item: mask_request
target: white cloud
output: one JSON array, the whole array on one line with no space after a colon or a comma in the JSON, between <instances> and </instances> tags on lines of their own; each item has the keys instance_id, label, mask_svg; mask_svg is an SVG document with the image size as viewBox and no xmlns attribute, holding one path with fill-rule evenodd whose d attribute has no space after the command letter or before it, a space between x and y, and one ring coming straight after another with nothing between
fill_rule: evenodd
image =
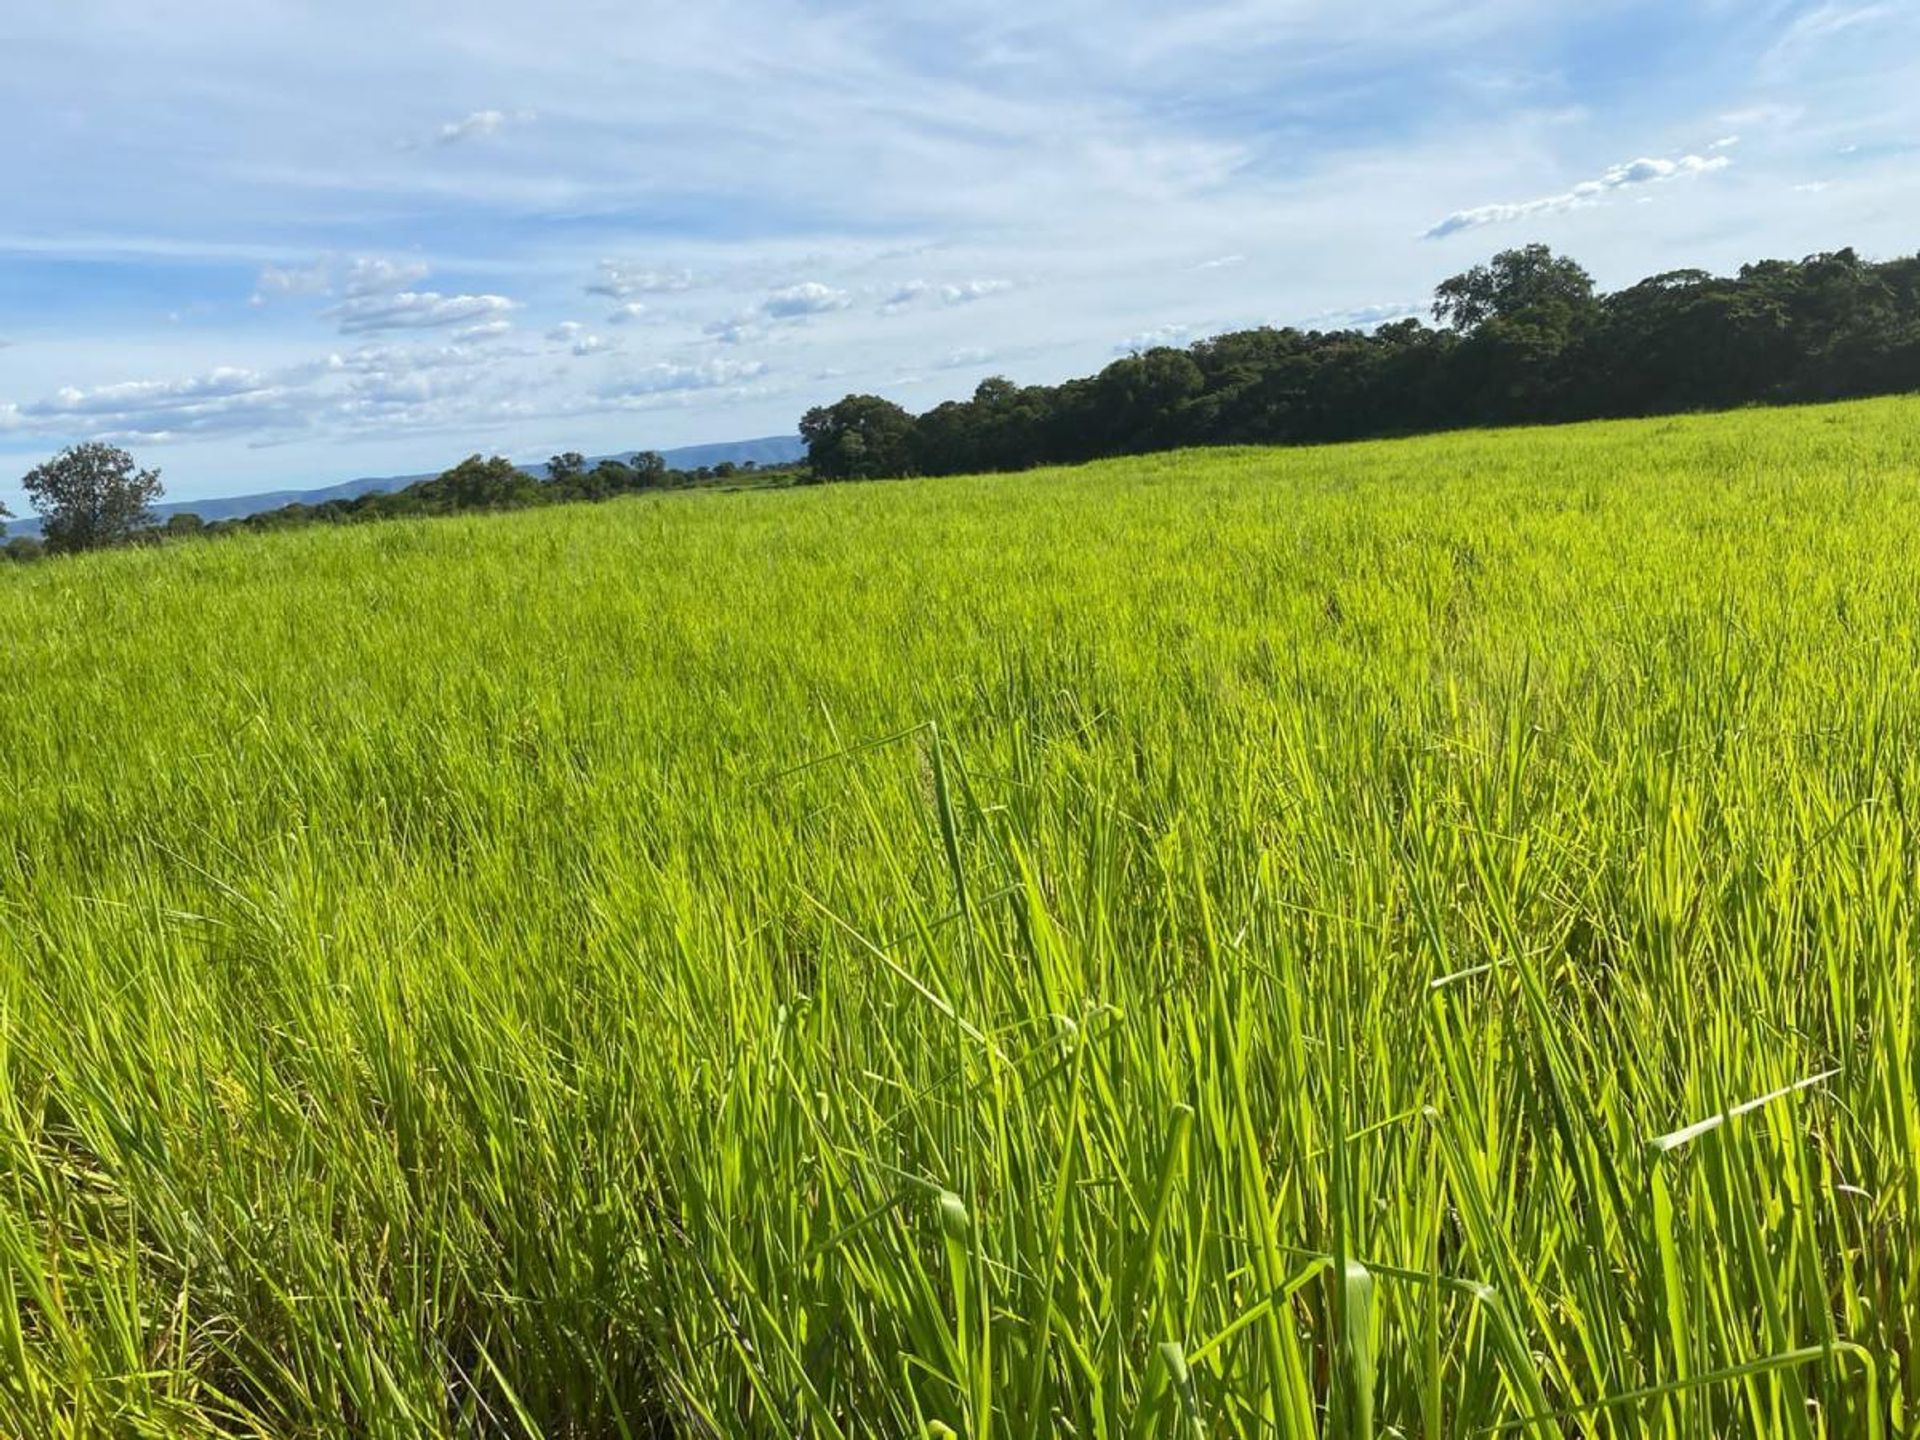
<instances>
[{"instance_id":1,"label":"white cloud","mask_svg":"<svg viewBox=\"0 0 1920 1440\"><path fill-rule=\"evenodd\" d=\"M347 296L355 298L386 293L406 288L426 279L430 273L430 266L420 261L396 261L375 257L358 257L347 265L339 283Z\"/></svg>"},{"instance_id":2,"label":"white cloud","mask_svg":"<svg viewBox=\"0 0 1920 1440\"><path fill-rule=\"evenodd\" d=\"M1162 347L1183 345L1198 336L1204 327L1178 322L1164 324L1131 336L1115 345L1112 350L1113 355L1131 355Z\"/></svg>"},{"instance_id":3,"label":"white cloud","mask_svg":"<svg viewBox=\"0 0 1920 1440\"><path fill-rule=\"evenodd\" d=\"M1320 312L1309 323L1310 327L1321 328L1371 330L1382 325L1426 314L1429 308L1427 302L1417 301L1377 303L1344 309Z\"/></svg>"},{"instance_id":4,"label":"white cloud","mask_svg":"<svg viewBox=\"0 0 1920 1440\"><path fill-rule=\"evenodd\" d=\"M288 416L288 387L271 377L238 367L219 367L200 375L174 381L128 382L87 389L64 387L46 399L13 408L16 427L43 433L84 433L93 438L127 441L224 432L284 423Z\"/></svg>"},{"instance_id":5,"label":"white cloud","mask_svg":"<svg viewBox=\"0 0 1920 1440\"><path fill-rule=\"evenodd\" d=\"M635 323L643 319L649 313L649 306L642 302L634 301L619 306L608 317L608 323L618 325Z\"/></svg>"},{"instance_id":6,"label":"white cloud","mask_svg":"<svg viewBox=\"0 0 1920 1440\"><path fill-rule=\"evenodd\" d=\"M618 347L616 342L610 341L591 332L587 326L578 321L567 321L553 327L545 336L550 343L569 347L576 357L585 357L605 352Z\"/></svg>"},{"instance_id":7,"label":"white cloud","mask_svg":"<svg viewBox=\"0 0 1920 1440\"><path fill-rule=\"evenodd\" d=\"M1199 271L1211 271L1237 267L1245 263L1246 257L1239 254L1230 254L1201 262L1192 268Z\"/></svg>"},{"instance_id":8,"label":"white cloud","mask_svg":"<svg viewBox=\"0 0 1920 1440\"><path fill-rule=\"evenodd\" d=\"M1487 205L1455 212L1425 231L1422 238L1437 239L1468 230L1570 211L1596 202L1609 194L1635 187L1712 173L1727 167L1731 163L1724 155L1708 158L1690 154L1674 160L1643 158L1614 166L1598 179L1584 182L1563 193L1516 203Z\"/></svg>"},{"instance_id":9,"label":"white cloud","mask_svg":"<svg viewBox=\"0 0 1920 1440\"><path fill-rule=\"evenodd\" d=\"M332 291L338 263L331 259L324 259L309 266L268 266L262 269L256 281L253 304L262 304L268 296L311 296L328 294Z\"/></svg>"},{"instance_id":10,"label":"white cloud","mask_svg":"<svg viewBox=\"0 0 1920 1440\"><path fill-rule=\"evenodd\" d=\"M756 312L747 312L723 319L710 322L703 327L703 334L721 344L736 345L761 337L764 332L756 322Z\"/></svg>"},{"instance_id":11,"label":"white cloud","mask_svg":"<svg viewBox=\"0 0 1920 1440\"><path fill-rule=\"evenodd\" d=\"M492 136L510 124L531 122L537 117L530 111L505 112L493 109L473 112L440 128L435 141L441 145L449 145Z\"/></svg>"},{"instance_id":12,"label":"white cloud","mask_svg":"<svg viewBox=\"0 0 1920 1440\"><path fill-rule=\"evenodd\" d=\"M816 281L808 281L778 290L766 299L759 308L766 314L777 319L788 319L843 310L854 304L852 294Z\"/></svg>"},{"instance_id":13,"label":"white cloud","mask_svg":"<svg viewBox=\"0 0 1920 1440\"><path fill-rule=\"evenodd\" d=\"M618 380L601 392L609 398L631 398L719 388L740 384L766 375L768 367L762 361L744 362L717 359L695 364L659 363Z\"/></svg>"},{"instance_id":14,"label":"white cloud","mask_svg":"<svg viewBox=\"0 0 1920 1440\"><path fill-rule=\"evenodd\" d=\"M328 313L338 319L342 334L373 333L383 331L473 324L497 319L518 308L516 302L501 295L444 295L433 292L401 292L390 295L371 295L349 299Z\"/></svg>"},{"instance_id":15,"label":"white cloud","mask_svg":"<svg viewBox=\"0 0 1920 1440\"><path fill-rule=\"evenodd\" d=\"M453 338L457 341L483 341L502 337L513 332L514 328L513 322L503 319L480 322L454 331Z\"/></svg>"},{"instance_id":16,"label":"white cloud","mask_svg":"<svg viewBox=\"0 0 1920 1440\"><path fill-rule=\"evenodd\" d=\"M626 301L637 295L676 293L692 289L696 278L690 270L680 269L665 270L631 265L623 262L604 260L598 266L599 278L585 288L587 293Z\"/></svg>"},{"instance_id":17,"label":"white cloud","mask_svg":"<svg viewBox=\"0 0 1920 1440\"><path fill-rule=\"evenodd\" d=\"M1720 114L1719 120L1729 125L1762 128L1782 128L1794 125L1804 118L1806 113L1805 106L1775 102L1765 102Z\"/></svg>"},{"instance_id":18,"label":"white cloud","mask_svg":"<svg viewBox=\"0 0 1920 1440\"><path fill-rule=\"evenodd\" d=\"M1761 70L1775 75L1790 71L1804 60L1807 54L1846 34L1891 18L1897 13L1892 5L1882 3L1860 4L1825 3L1815 6L1797 17L1761 62Z\"/></svg>"},{"instance_id":19,"label":"white cloud","mask_svg":"<svg viewBox=\"0 0 1920 1440\"><path fill-rule=\"evenodd\" d=\"M969 347L953 351L942 360L937 368L945 370L978 368L991 364L996 358L995 352L984 348Z\"/></svg>"},{"instance_id":20,"label":"white cloud","mask_svg":"<svg viewBox=\"0 0 1920 1440\"><path fill-rule=\"evenodd\" d=\"M1720 151L1729 149L1739 144L1741 136L1736 135L1728 135L1715 140L1707 148L1711 151Z\"/></svg>"},{"instance_id":21,"label":"white cloud","mask_svg":"<svg viewBox=\"0 0 1920 1440\"><path fill-rule=\"evenodd\" d=\"M884 315L895 314L912 306L932 289L926 281L915 279L903 283L894 289L880 306L880 313Z\"/></svg>"},{"instance_id":22,"label":"white cloud","mask_svg":"<svg viewBox=\"0 0 1920 1440\"><path fill-rule=\"evenodd\" d=\"M389 293L418 283L428 277L431 268L424 262L415 260L398 261L376 256L348 257L330 254L304 266L265 266L256 280L252 303L259 307L270 297L319 297L340 293L352 299Z\"/></svg>"},{"instance_id":23,"label":"white cloud","mask_svg":"<svg viewBox=\"0 0 1920 1440\"><path fill-rule=\"evenodd\" d=\"M1007 292L1015 288L1012 281L1004 279L976 279L942 286L941 297L946 305L966 304L994 295Z\"/></svg>"}]
</instances>

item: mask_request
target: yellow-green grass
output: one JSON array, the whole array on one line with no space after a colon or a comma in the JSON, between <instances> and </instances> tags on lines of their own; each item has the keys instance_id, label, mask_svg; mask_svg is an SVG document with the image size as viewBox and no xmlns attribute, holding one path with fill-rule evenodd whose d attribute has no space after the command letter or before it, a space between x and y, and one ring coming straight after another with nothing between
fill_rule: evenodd
<instances>
[{"instance_id":1,"label":"yellow-green grass","mask_svg":"<svg viewBox=\"0 0 1920 1440\"><path fill-rule=\"evenodd\" d=\"M1920 1209L1915 929L1920 909L1920 403L1905 401L1301 450L1190 452L1038 474L631 502L187 544L14 569L0 585L0 1434L109 1435L1278 1435L1876 1435L1915 1424Z\"/></svg>"}]
</instances>

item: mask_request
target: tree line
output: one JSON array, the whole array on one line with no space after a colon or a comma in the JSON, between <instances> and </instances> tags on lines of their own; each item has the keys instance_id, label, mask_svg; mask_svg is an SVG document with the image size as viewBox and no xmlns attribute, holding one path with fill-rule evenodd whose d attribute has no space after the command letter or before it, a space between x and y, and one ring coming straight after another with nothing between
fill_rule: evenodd
<instances>
[{"instance_id":1,"label":"tree line","mask_svg":"<svg viewBox=\"0 0 1920 1440\"><path fill-rule=\"evenodd\" d=\"M1870 396L1920 389L1920 257L1869 263L1849 248L1793 261L1757 261L1726 277L1691 268L1667 272L1603 295L1585 268L1539 244L1507 251L1439 285L1430 325L1411 317L1370 331L1263 328L1217 335L1184 348L1156 347L1119 359L1095 375L1055 385L1019 386L1000 376L983 381L970 399L943 403L917 416L878 395L855 395L809 411L800 424L814 481L1004 471L1193 445L1331 442L1467 427L1609 418Z\"/></svg>"},{"instance_id":2,"label":"tree line","mask_svg":"<svg viewBox=\"0 0 1920 1440\"><path fill-rule=\"evenodd\" d=\"M1920 389L1920 256L1870 263L1848 248L1795 261L1757 261L1726 277L1694 269L1670 271L1603 295L1585 268L1540 244L1500 253L1437 287L1430 325L1411 317L1370 330L1263 328L1216 335L1184 348L1156 347L1119 359L1092 377L1025 387L999 376L983 380L969 399L943 403L917 416L883 397L860 393L808 411L799 426L809 454L802 470L726 464L679 472L651 450L591 465L575 451L554 456L542 474L477 453L440 475L394 491L285 507L208 523L187 512L156 520L161 478L122 450L95 441L69 448L22 481L42 521L42 537L14 537L0 553L14 561L105 546L286 528L605 500L624 494L738 479L821 481L1013 470L1192 445L1331 442L1475 426L1581 420L1861 397Z\"/></svg>"},{"instance_id":3,"label":"tree line","mask_svg":"<svg viewBox=\"0 0 1920 1440\"><path fill-rule=\"evenodd\" d=\"M14 562L107 547L283 529L313 524L340 524L608 500L620 495L730 482L749 476L764 484L786 476L785 468L729 462L687 470L670 468L658 452L647 450L590 465L578 451L554 455L540 475L501 457L471 456L438 476L399 489L309 504L298 502L240 517L207 522L187 511L160 520L151 508L164 495L158 471L142 469L126 451L97 441L73 446L28 474L21 483L41 520L41 535L13 537L0 553ZM0 506L0 520L11 518Z\"/></svg>"}]
</instances>

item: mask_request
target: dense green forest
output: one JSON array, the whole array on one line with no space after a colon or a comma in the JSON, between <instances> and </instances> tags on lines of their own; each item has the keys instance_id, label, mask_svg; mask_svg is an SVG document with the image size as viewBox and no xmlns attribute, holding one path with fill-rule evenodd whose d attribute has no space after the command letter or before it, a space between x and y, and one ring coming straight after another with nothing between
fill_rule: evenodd
<instances>
[{"instance_id":1,"label":"dense green forest","mask_svg":"<svg viewBox=\"0 0 1920 1440\"><path fill-rule=\"evenodd\" d=\"M1193 445L1328 442L1469 427L1611 418L1892 394L1920 388L1920 256L1873 263L1846 249L1797 261L1761 260L1728 277L1692 269L1671 271L1604 295L1581 265L1532 244L1445 281L1435 293L1432 326L1412 317L1368 331L1264 328L1217 335L1184 348L1157 347L1119 359L1094 376L1054 385L1019 386L998 376L982 382L970 400L946 402L917 417L877 395L853 395L809 412L802 423L814 479L843 479L1010 470Z\"/></svg>"}]
</instances>

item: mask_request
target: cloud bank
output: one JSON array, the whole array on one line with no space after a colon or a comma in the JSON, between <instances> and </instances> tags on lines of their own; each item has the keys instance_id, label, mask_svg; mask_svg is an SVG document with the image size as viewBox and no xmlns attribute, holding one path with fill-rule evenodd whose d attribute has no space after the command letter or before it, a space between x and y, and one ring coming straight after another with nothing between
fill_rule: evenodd
<instances>
[{"instance_id":1,"label":"cloud bank","mask_svg":"<svg viewBox=\"0 0 1920 1440\"><path fill-rule=\"evenodd\" d=\"M1724 154L1707 157L1689 153L1676 159L1643 158L1613 166L1597 179L1583 182L1565 192L1522 202L1486 205L1452 213L1423 232L1423 239L1439 239L1459 232L1561 213L1598 202L1609 194L1681 178L1702 176L1727 168L1732 162Z\"/></svg>"}]
</instances>

